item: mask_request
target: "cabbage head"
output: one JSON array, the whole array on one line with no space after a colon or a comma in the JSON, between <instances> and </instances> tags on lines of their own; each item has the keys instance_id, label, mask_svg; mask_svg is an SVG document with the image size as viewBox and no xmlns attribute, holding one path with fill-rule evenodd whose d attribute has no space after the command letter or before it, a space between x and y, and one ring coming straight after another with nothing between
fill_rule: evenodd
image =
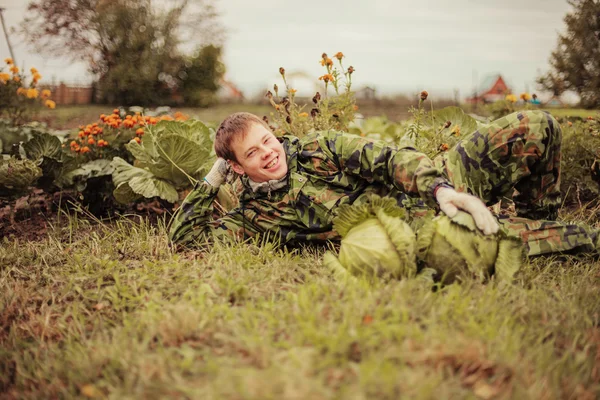
<instances>
[{"instance_id":1,"label":"cabbage head","mask_svg":"<svg viewBox=\"0 0 600 400\"><path fill-rule=\"evenodd\" d=\"M394 199L372 196L369 201L360 205L342 205L338 210L338 215L333 219L334 230L338 232L342 238L338 258L329 251L324 258L324 263L338 275L343 275L348 272L355 276L363 276L369 278L398 279L415 276L417 271L416 260L416 237L409 225L404 221L405 215L405 210L399 207Z\"/></svg>"},{"instance_id":2,"label":"cabbage head","mask_svg":"<svg viewBox=\"0 0 600 400\"><path fill-rule=\"evenodd\" d=\"M433 218L422 226L417 233L417 259L426 266L436 271L436 277L444 283L451 283L461 276L474 278L480 281L484 281L494 274L501 280L510 280L519 269L525 257L525 249L520 239L509 237L501 232L494 235L485 235L477 228L471 215L465 212L460 211L455 217L451 218L443 214Z\"/></svg>"},{"instance_id":3,"label":"cabbage head","mask_svg":"<svg viewBox=\"0 0 600 400\"><path fill-rule=\"evenodd\" d=\"M35 162L27 159L20 160L15 158L3 159L0 158L0 195L18 195L37 180L42 174L41 169L37 166Z\"/></svg>"}]
</instances>

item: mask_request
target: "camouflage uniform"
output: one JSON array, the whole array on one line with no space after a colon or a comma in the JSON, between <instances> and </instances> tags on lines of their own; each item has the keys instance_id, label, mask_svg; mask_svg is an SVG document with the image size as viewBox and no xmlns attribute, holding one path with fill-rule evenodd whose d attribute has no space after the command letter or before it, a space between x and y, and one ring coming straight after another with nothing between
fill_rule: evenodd
<instances>
[{"instance_id":1,"label":"camouflage uniform","mask_svg":"<svg viewBox=\"0 0 600 400\"><path fill-rule=\"evenodd\" d=\"M345 133L332 131L312 134L300 139L289 135L281 138L287 156L288 170L287 185L279 190L253 193L245 176L242 180L244 190L240 197L240 207L217 219L212 219L213 205L218 189L200 182L188 196L174 217L170 232L173 242L183 245L200 245L215 238L233 238L242 239L259 235L287 244L310 241L339 240L339 236L332 228L332 220L339 205L364 201L371 194L393 197L416 218L430 208L438 208L433 193L438 186L451 184L459 191L467 191L478 196L490 205L501 197L512 194L513 187L517 188L520 210L534 212L551 209L559 200L560 127L552 117L541 112L524 112L502 118L471 134L454 148L433 160L411 148L396 149L381 141L374 141ZM580 227L554 222L512 218L500 220L501 226L512 234L520 235L528 246L530 255L554 251L564 251L593 244L596 235Z\"/></svg>"}]
</instances>

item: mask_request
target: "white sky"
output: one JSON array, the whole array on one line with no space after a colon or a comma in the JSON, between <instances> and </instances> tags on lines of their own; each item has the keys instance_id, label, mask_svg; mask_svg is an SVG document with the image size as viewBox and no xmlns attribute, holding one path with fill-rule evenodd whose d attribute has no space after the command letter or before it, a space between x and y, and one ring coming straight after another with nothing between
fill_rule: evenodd
<instances>
[{"instance_id":1,"label":"white sky","mask_svg":"<svg viewBox=\"0 0 600 400\"><path fill-rule=\"evenodd\" d=\"M526 90L535 91L535 77L549 68L548 59L557 42L558 33L565 30L563 19L570 7L565 0L354 0L216 0L216 5L221 14L221 21L228 32L225 44L224 59L227 69L227 78L237 84L249 97L265 90L278 78L278 70L282 65L288 72L302 70L316 78L325 72L319 63L321 53L326 52L331 56L340 50L346 55L345 66L352 65L356 68L353 80L356 88L368 84L384 94L416 92L425 89L440 96L450 96L457 88L461 97L468 96L476 83L491 73L501 73L517 93ZM25 45L20 37L10 35L18 66L37 66L46 81L91 82L85 65L39 55ZM23 18L28 0L0 0L8 27L14 26ZM0 60L10 54L4 36L0 34Z\"/></svg>"}]
</instances>

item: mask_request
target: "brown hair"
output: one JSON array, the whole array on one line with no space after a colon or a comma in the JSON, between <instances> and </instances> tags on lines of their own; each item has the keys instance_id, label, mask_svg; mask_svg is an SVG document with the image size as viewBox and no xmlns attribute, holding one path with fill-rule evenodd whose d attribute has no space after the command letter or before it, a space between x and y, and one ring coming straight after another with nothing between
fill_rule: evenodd
<instances>
[{"instance_id":1,"label":"brown hair","mask_svg":"<svg viewBox=\"0 0 600 400\"><path fill-rule=\"evenodd\" d=\"M268 130L271 131L268 125L260 118L253 114L245 112L237 112L226 117L222 122L217 130L214 144L216 155L227 160L237 161L231 145L234 139L239 138L243 138L252 124L259 124L263 126Z\"/></svg>"}]
</instances>

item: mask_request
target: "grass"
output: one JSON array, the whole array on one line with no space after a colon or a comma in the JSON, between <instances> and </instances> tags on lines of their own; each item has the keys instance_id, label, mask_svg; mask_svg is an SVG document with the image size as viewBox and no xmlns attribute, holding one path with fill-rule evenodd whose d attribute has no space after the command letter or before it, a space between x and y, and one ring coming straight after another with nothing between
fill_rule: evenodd
<instances>
[{"instance_id":1,"label":"grass","mask_svg":"<svg viewBox=\"0 0 600 400\"><path fill-rule=\"evenodd\" d=\"M464 282L433 290L431 285L417 279L392 282L336 281L321 263L321 253L317 248L283 252L267 244L217 245L209 251L174 253L168 245L163 221L156 224L124 218L108 224L87 221L76 215L61 214L45 240L33 242L4 238L0 252L0 399L81 398L347 399L445 398L592 399L600 396L600 262L589 258L549 257L530 260L514 284Z\"/></svg>"}]
</instances>

